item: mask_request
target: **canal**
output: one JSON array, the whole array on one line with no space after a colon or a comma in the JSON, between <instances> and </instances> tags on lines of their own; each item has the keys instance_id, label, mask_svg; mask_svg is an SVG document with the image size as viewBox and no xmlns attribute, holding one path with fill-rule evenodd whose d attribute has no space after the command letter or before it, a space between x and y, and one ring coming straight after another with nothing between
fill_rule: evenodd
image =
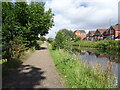
<instances>
[{"instance_id":1,"label":"canal","mask_svg":"<svg viewBox=\"0 0 120 90\"><path fill-rule=\"evenodd\" d=\"M115 78L113 79L113 83L116 84L117 89L118 88L120 88L120 52L118 51L113 51L103 50L86 48L82 48L80 49L74 48L73 51L75 56L81 59L84 64L84 65L91 66L93 68L95 68L99 66L99 70L110 71L110 75L112 78L113 74Z\"/></svg>"}]
</instances>

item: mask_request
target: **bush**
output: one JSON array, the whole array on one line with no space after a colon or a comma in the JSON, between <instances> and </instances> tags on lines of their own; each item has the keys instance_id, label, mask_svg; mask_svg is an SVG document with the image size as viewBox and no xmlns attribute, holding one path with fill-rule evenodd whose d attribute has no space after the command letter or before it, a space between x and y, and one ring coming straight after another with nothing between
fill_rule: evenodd
<instances>
[{"instance_id":1,"label":"bush","mask_svg":"<svg viewBox=\"0 0 120 90\"><path fill-rule=\"evenodd\" d=\"M120 50L120 41L117 41L113 40L111 41L96 41L98 42L92 41L78 41L73 43L73 46L85 47L89 48L93 48L106 49L116 50Z\"/></svg>"},{"instance_id":2,"label":"bush","mask_svg":"<svg viewBox=\"0 0 120 90\"><path fill-rule=\"evenodd\" d=\"M45 40L46 42L46 38L42 36L41 35L40 40L44 42Z\"/></svg>"},{"instance_id":3,"label":"bush","mask_svg":"<svg viewBox=\"0 0 120 90\"><path fill-rule=\"evenodd\" d=\"M51 43L55 40L52 38L48 38L47 41L49 43Z\"/></svg>"},{"instance_id":4,"label":"bush","mask_svg":"<svg viewBox=\"0 0 120 90\"><path fill-rule=\"evenodd\" d=\"M35 49L37 50L41 49L40 48L39 44L36 44Z\"/></svg>"},{"instance_id":5,"label":"bush","mask_svg":"<svg viewBox=\"0 0 120 90\"><path fill-rule=\"evenodd\" d=\"M75 41L74 39L75 43L76 41L80 41L81 39L81 37L75 37Z\"/></svg>"},{"instance_id":6,"label":"bush","mask_svg":"<svg viewBox=\"0 0 120 90\"><path fill-rule=\"evenodd\" d=\"M102 49L106 49L109 44L109 42L105 41L107 42L103 41L99 41L97 45L97 47Z\"/></svg>"},{"instance_id":7,"label":"bush","mask_svg":"<svg viewBox=\"0 0 120 90\"><path fill-rule=\"evenodd\" d=\"M56 38L55 36L55 41L53 43L52 45L54 46L52 46L54 50L55 49L61 49L70 50L71 48L71 38L74 37L74 33L72 31L65 29L63 29L58 32L57 33Z\"/></svg>"}]
</instances>

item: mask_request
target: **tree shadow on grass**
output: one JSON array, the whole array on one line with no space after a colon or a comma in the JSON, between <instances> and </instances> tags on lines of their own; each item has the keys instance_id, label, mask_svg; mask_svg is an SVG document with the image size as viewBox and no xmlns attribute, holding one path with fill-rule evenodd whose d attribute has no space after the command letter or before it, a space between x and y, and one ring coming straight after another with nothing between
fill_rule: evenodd
<instances>
[{"instance_id":1,"label":"tree shadow on grass","mask_svg":"<svg viewBox=\"0 0 120 90\"><path fill-rule=\"evenodd\" d=\"M3 78L2 83L3 83L2 87L3 85L3 88L34 88L34 86L39 85L40 85L40 82L45 79L47 78L41 75L45 72L41 70L43 69L39 68L29 65L21 65L18 69L10 73L9 76Z\"/></svg>"}]
</instances>

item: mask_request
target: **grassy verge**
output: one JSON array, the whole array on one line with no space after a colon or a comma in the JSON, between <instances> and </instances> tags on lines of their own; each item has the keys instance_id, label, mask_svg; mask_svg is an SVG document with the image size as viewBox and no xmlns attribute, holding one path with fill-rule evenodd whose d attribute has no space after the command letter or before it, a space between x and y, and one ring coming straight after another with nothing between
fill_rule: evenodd
<instances>
[{"instance_id":1,"label":"grassy verge","mask_svg":"<svg viewBox=\"0 0 120 90\"><path fill-rule=\"evenodd\" d=\"M54 61L55 65L60 73L61 73L62 78L65 80L65 86L69 88L113 88L114 86L115 85L111 84L111 79L109 75L109 72L105 71L107 72L102 71L101 73L99 70L99 66L97 66L94 70L93 68L84 66L82 62L79 61L81 60L77 60L79 59L73 56L67 52L64 51L60 49L61 50L53 50L51 49L51 45L48 45L48 46L50 50L51 55Z\"/></svg>"},{"instance_id":2,"label":"grassy verge","mask_svg":"<svg viewBox=\"0 0 120 90\"><path fill-rule=\"evenodd\" d=\"M111 50L119 50L120 48L119 44L120 46L120 41L117 41L113 40L111 41L96 41L98 42L92 41L81 41L75 42L74 41L73 46L83 47L92 48L104 49Z\"/></svg>"}]
</instances>

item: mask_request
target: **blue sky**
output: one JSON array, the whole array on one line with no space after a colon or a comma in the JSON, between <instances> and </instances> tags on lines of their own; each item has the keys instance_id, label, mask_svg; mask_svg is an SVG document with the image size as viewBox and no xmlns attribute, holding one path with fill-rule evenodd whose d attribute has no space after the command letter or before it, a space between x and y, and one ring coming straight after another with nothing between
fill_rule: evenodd
<instances>
[{"instance_id":1,"label":"blue sky","mask_svg":"<svg viewBox=\"0 0 120 90\"><path fill-rule=\"evenodd\" d=\"M80 6L81 8L81 6L84 7L88 7L88 4L84 3L81 3Z\"/></svg>"},{"instance_id":2,"label":"blue sky","mask_svg":"<svg viewBox=\"0 0 120 90\"><path fill-rule=\"evenodd\" d=\"M47 39L49 37L55 37L55 32L59 31L59 30L64 28L69 29L73 31L83 29L87 32L90 30L96 30L98 28L109 28L110 25L113 25L118 23L118 1L120 0L46 0L46 4L45 7L47 11L49 9L47 8L52 8L52 10L55 15L54 17L55 25L49 32L50 33L46 35Z\"/></svg>"}]
</instances>

